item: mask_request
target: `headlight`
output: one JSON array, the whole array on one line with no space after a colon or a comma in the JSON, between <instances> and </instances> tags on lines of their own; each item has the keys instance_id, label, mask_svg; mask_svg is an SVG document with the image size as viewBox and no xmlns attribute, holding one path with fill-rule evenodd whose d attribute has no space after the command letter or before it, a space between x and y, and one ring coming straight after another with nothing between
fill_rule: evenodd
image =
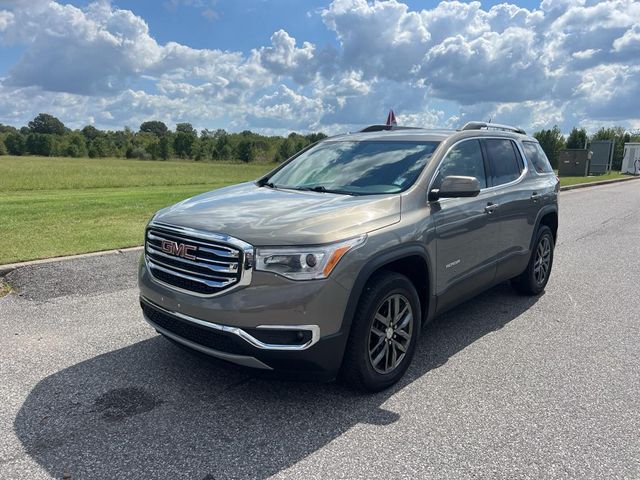
<instances>
[{"instance_id":1,"label":"headlight","mask_svg":"<svg viewBox=\"0 0 640 480\"><path fill-rule=\"evenodd\" d=\"M349 240L316 247L272 247L258 248L256 252L256 270L266 271L278 274L294 280L307 280L327 278L341 258L349 251L362 245L366 239L366 234Z\"/></svg>"}]
</instances>

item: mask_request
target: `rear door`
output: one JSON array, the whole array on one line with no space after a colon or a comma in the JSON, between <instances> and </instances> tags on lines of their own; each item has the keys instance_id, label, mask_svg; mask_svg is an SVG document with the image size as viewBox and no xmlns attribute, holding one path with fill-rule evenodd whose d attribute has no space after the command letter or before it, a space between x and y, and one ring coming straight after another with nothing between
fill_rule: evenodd
<instances>
[{"instance_id":1,"label":"rear door","mask_svg":"<svg viewBox=\"0 0 640 480\"><path fill-rule=\"evenodd\" d=\"M497 254L498 259L497 274L498 279L507 278L518 274L520 267L524 268L528 259L528 253L535 216L535 205L537 199L532 182L527 181L527 170L525 161L517 144L514 140L507 138L488 138L482 140L484 151L489 163L491 183L495 195L496 211L496 220L500 225L500 235Z\"/></svg>"},{"instance_id":2,"label":"rear door","mask_svg":"<svg viewBox=\"0 0 640 480\"><path fill-rule=\"evenodd\" d=\"M438 310L480 291L493 281L495 275L497 247L499 236L498 226L493 213L494 194L489 188L487 169L479 139L468 139L454 145L444 158L430 188L438 188L443 178L452 175L472 176L478 179L481 189L480 195L473 198L444 198L431 203L431 215L435 222L436 232L436 292L438 296Z\"/></svg>"}]
</instances>

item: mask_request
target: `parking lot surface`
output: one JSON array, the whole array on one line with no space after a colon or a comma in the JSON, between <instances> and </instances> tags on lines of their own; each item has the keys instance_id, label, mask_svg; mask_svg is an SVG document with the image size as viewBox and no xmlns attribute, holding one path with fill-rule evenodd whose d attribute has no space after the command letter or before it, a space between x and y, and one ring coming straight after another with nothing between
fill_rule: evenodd
<instances>
[{"instance_id":1,"label":"parking lot surface","mask_svg":"<svg viewBox=\"0 0 640 480\"><path fill-rule=\"evenodd\" d=\"M138 253L95 257L18 269L7 277L17 292L0 299L0 478L166 479L289 478L555 478L640 478L640 183L630 182L561 193L560 231L553 272L545 294L535 299L516 295L506 283L445 314L424 330L414 363L398 386L375 395L360 395L341 385L294 382L259 378L240 368L194 357L158 336L143 320L137 302L135 273Z\"/></svg>"}]
</instances>

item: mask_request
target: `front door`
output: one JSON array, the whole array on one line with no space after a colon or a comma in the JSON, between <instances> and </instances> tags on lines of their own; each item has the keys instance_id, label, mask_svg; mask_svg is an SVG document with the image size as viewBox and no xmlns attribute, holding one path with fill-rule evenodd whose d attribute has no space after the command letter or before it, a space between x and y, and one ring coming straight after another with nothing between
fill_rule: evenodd
<instances>
[{"instance_id":1,"label":"front door","mask_svg":"<svg viewBox=\"0 0 640 480\"><path fill-rule=\"evenodd\" d=\"M496 271L496 259L499 243L499 224L496 220L495 209L495 192L488 189L486 167L479 139L469 139L456 144L443 160L431 188L439 188L440 181L447 176L456 175L477 177L482 191L476 198L444 198L431 203L431 215L435 222L436 238L436 294L438 298L438 312L462 298L467 298L487 287L494 279Z\"/></svg>"}]
</instances>

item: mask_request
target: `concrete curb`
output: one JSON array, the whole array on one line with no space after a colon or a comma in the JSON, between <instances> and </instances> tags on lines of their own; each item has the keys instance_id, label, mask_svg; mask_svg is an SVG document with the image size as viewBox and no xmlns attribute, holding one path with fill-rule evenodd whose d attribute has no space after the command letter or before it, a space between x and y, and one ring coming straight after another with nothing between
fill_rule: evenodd
<instances>
[{"instance_id":1,"label":"concrete curb","mask_svg":"<svg viewBox=\"0 0 640 480\"><path fill-rule=\"evenodd\" d=\"M0 276L5 275L18 268L34 265L59 262L69 260L106 255L121 254L123 253L142 250L143 246L136 246L134 247L130 247L118 249L93 252L82 254L49 258L16 263L0 265Z\"/></svg>"},{"instance_id":2,"label":"concrete curb","mask_svg":"<svg viewBox=\"0 0 640 480\"><path fill-rule=\"evenodd\" d=\"M568 186L560 187L560 191L566 191L583 188L602 185L624 182L632 180L640 179L640 176L630 176L630 177L615 179L600 181L585 183L577 184Z\"/></svg>"},{"instance_id":3,"label":"concrete curb","mask_svg":"<svg viewBox=\"0 0 640 480\"><path fill-rule=\"evenodd\" d=\"M143 245L134 247L94 252L82 254L42 259L24 262L2 265L0 265L0 276L3 276L18 268L34 265L57 262L68 260L105 255L119 254L132 251L139 251L143 249ZM560 188L561 191L565 191L583 188L622 182L638 179L640 179L640 176L609 180L565 186Z\"/></svg>"}]
</instances>

